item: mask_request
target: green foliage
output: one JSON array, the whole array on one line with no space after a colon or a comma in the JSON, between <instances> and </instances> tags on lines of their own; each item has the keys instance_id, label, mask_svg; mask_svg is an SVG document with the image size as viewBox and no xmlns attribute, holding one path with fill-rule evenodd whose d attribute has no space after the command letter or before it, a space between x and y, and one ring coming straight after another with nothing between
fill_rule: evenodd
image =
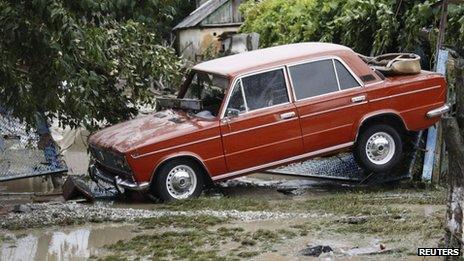
<instances>
[{"instance_id":1,"label":"green foliage","mask_svg":"<svg viewBox=\"0 0 464 261\"><path fill-rule=\"evenodd\" d=\"M245 20L241 30L245 32L256 32L260 34L260 43L262 47L288 43L307 41L320 41L340 43L351 47L358 52L366 54L410 50L415 51L421 41L421 30L437 28L439 18L439 8L432 8L432 4L438 1L398 0L278 0L269 0L255 1L251 0L244 3L241 7ZM464 6L450 5L449 10L449 22L447 30L447 43L458 47L464 36ZM432 47L435 38L431 36ZM430 36L437 33L433 29Z\"/></svg>"},{"instance_id":2,"label":"green foliage","mask_svg":"<svg viewBox=\"0 0 464 261\"><path fill-rule=\"evenodd\" d=\"M172 48L162 45L173 23L178 20L176 11L181 9L181 16L190 5L178 0L147 1L113 0L94 1L88 0L75 1L69 0L0 0L0 55L2 59L0 63L0 105L12 110L13 115L32 125L35 121L35 112L43 112L48 118L58 118L63 125L95 127L98 122L113 123L130 117L138 113L134 106L151 102L153 98L151 85L153 81L166 85L178 86L182 72L182 63Z\"/></svg>"}]
</instances>

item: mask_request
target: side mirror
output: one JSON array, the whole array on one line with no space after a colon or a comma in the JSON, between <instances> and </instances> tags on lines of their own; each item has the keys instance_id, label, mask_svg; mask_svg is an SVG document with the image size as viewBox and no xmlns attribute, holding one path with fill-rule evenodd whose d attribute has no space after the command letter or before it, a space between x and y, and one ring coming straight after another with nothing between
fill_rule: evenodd
<instances>
[{"instance_id":1,"label":"side mirror","mask_svg":"<svg viewBox=\"0 0 464 261\"><path fill-rule=\"evenodd\" d=\"M226 112L226 116L230 118L234 118L239 116L240 111L236 109L230 108L228 108Z\"/></svg>"}]
</instances>

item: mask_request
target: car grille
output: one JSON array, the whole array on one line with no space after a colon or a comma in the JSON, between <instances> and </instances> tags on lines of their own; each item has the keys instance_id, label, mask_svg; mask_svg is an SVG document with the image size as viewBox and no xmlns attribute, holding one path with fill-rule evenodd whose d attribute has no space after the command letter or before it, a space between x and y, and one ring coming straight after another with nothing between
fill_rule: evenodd
<instances>
[{"instance_id":1,"label":"car grille","mask_svg":"<svg viewBox=\"0 0 464 261\"><path fill-rule=\"evenodd\" d=\"M95 160L102 166L114 171L122 173L122 174L131 175L131 170L125 159L124 155L120 154L110 151L102 149L96 147L91 145L90 147L90 151Z\"/></svg>"}]
</instances>

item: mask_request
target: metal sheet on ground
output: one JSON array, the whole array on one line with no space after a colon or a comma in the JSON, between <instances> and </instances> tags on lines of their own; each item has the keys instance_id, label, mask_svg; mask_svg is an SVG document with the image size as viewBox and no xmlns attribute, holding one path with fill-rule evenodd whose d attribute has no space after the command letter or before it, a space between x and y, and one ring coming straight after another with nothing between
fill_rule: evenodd
<instances>
[{"instance_id":1,"label":"metal sheet on ground","mask_svg":"<svg viewBox=\"0 0 464 261\"><path fill-rule=\"evenodd\" d=\"M303 176L322 178L326 178L344 180L362 181L364 179L364 175L362 171L355 162L352 154L347 153L335 156L318 158L292 164L274 169L268 170L267 172L279 174L283 174Z\"/></svg>"},{"instance_id":2,"label":"metal sheet on ground","mask_svg":"<svg viewBox=\"0 0 464 261\"><path fill-rule=\"evenodd\" d=\"M345 153L334 156L317 158L296 163L274 169L267 170L268 173L288 175L317 178L348 181L363 183L370 179L373 175L364 172L357 164L352 154L350 153ZM401 175L391 175L387 173L384 175L376 175L375 182L379 183L396 181L409 178L410 177L408 173Z\"/></svg>"}]
</instances>

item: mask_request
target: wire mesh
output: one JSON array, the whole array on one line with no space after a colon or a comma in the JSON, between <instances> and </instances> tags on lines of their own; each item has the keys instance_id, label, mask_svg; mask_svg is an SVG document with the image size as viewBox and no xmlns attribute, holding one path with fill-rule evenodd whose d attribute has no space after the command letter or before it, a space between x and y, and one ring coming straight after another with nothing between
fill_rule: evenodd
<instances>
[{"instance_id":1,"label":"wire mesh","mask_svg":"<svg viewBox=\"0 0 464 261\"><path fill-rule=\"evenodd\" d=\"M28 129L25 124L12 117L6 112L0 109L0 181L4 181L37 176L61 173L67 171L66 166L59 155L57 147L50 136L41 139L34 129Z\"/></svg>"}]
</instances>

